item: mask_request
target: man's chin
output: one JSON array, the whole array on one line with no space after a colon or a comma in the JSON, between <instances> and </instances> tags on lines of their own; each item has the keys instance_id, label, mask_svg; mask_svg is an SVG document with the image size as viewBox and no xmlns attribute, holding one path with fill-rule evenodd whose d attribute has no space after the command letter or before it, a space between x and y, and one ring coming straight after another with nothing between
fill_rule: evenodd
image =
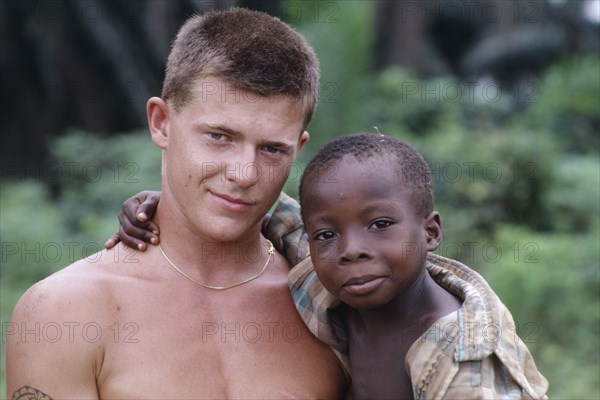
<instances>
[{"instance_id":1,"label":"man's chin","mask_svg":"<svg viewBox=\"0 0 600 400\"><path fill-rule=\"evenodd\" d=\"M240 220L240 218L226 217L219 217L212 220L208 229L199 225L199 230L203 233L202 237L207 234L212 240L220 242L232 242L247 239L251 235L260 232L261 225L260 223L261 219L257 222L245 220Z\"/></svg>"}]
</instances>

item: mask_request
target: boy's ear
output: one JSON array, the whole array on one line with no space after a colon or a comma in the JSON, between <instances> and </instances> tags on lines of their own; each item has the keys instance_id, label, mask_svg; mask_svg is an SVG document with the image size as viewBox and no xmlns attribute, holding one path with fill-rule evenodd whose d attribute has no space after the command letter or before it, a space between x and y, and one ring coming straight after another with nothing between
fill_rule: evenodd
<instances>
[{"instance_id":1,"label":"boy's ear","mask_svg":"<svg viewBox=\"0 0 600 400\"><path fill-rule=\"evenodd\" d=\"M156 146L162 149L166 149L167 145L167 127L169 120L170 110L168 104L162 99L158 97L151 97L147 103L147 113L148 123L152 139Z\"/></svg>"},{"instance_id":2,"label":"boy's ear","mask_svg":"<svg viewBox=\"0 0 600 400\"><path fill-rule=\"evenodd\" d=\"M441 219L439 213L436 211L432 211L429 215L425 217L424 222L424 226L426 233L426 245L428 251L432 251L438 248L441 243L442 239Z\"/></svg>"}]
</instances>

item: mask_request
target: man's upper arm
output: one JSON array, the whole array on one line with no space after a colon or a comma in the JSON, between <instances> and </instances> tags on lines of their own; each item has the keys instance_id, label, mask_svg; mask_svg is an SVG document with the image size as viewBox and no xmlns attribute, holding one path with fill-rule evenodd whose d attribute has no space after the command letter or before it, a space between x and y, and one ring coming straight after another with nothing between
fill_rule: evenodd
<instances>
[{"instance_id":1,"label":"man's upper arm","mask_svg":"<svg viewBox=\"0 0 600 400\"><path fill-rule=\"evenodd\" d=\"M50 281L43 281L32 287L22 296L14 310L12 318L6 329L7 398L98 398L98 391L95 378L96 374L98 355L102 348L100 342L89 340L94 333L89 329L89 334L82 331L83 317L87 311L81 307L82 302L73 296L78 290L71 291L67 286L54 284ZM32 397L22 397L26 393Z\"/></svg>"}]
</instances>

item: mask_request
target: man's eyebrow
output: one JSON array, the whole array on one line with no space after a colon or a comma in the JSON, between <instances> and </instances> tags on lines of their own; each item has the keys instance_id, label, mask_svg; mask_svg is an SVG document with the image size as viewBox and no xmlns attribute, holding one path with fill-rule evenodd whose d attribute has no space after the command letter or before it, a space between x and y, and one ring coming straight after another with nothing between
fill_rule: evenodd
<instances>
[{"instance_id":1,"label":"man's eyebrow","mask_svg":"<svg viewBox=\"0 0 600 400\"><path fill-rule=\"evenodd\" d=\"M237 135L237 136L241 135L241 133L229 127L224 125L214 124L207 123L206 125L205 123L205 127L209 129L219 130L227 133L231 135Z\"/></svg>"}]
</instances>

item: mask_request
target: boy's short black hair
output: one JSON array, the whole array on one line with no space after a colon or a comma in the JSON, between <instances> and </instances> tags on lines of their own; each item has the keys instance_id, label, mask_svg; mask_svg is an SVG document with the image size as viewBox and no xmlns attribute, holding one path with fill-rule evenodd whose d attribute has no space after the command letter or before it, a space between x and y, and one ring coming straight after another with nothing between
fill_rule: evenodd
<instances>
[{"instance_id":1,"label":"boy's short black hair","mask_svg":"<svg viewBox=\"0 0 600 400\"><path fill-rule=\"evenodd\" d=\"M415 211L425 216L432 212L434 199L432 184L431 173L425 159L411 145L399 139L385 135L372 133L360 133L350 135L340 136L332 140L319 150L306 167L300 182L299 195L301 204L305 201L306 187L309 182L316 177L326 175L334 178L335 171L334 166L345 156L352 156L358 161L381 162L396 162L389 167L398 174L399 184L402 183L412 190L412 198L416 207ZM323 172L331 168L327 174Z\"/></svg>"}]
</instances>

